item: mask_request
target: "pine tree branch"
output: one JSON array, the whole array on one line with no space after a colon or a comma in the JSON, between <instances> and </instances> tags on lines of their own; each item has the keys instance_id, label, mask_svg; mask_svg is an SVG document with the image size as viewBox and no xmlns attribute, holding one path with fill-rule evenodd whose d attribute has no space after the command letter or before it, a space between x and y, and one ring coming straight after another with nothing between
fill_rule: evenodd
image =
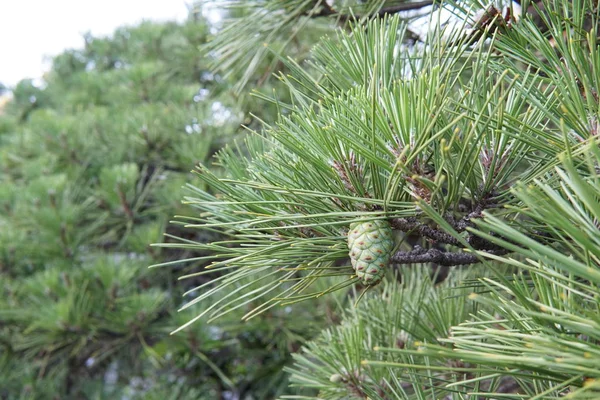
<instances>
[{"instance_id":1,"label":"pine tree branch","mask_svg":"<svg viewBox=\"0 0 600 400\"><path fill-rule=\"evenodd\" d=\"M432 0L425 0L417 2L409 2L381 8L378 12L372 15L379 18L401 12L417 10L426 7L431 6L436 2ZM343 21L362 19L365 15L358 15L354 14L352 15L340 13L323 0L315 0L313 10L321 6L319 12L313 13L309 13L309 17L323 17L336 16Z\"/></svg>"},{"instance_id":2,"label":"pine tree branch","mask_svg":"<svg viewBox=\"0 0 600 400\"><path fill-rule=\"evenodd\" d=\"M425 1L413 2L405 3L387 7L383 7L377 14L378 17L382 17L386 15L398 13L398 12L409 11L420 9L425 7L432 6L435 2L431 0L423 0Z\"/></svg>"},{"instance_id":3,"label":"pine tree branch","mask_svg":"<svg viewBox=\"0 0 600 400\"><path fill-rule=\"evenodd\" d=\"M434 263L439 266L451 267L454 266L474 264L480 262L481 258L476 254L460 252L445 252L434 248L426 250L417 245L409 252L400 251L393 255L391 259L392 263L406 264ZM501 255L506 254L510 251L504 249L487 251L488 254Z\"/></svg>"},{"instance_id":4,"label":"pine tree branch","mask_svg":"<svg viewBox=\"0 0 600 400\"><path fill-rule=\"evenodd\" d=\"M407 218L396 218L391 220L391 224L394 229L407 233L415 234L432 240L438 243L448 244L457 246L460 245L459 241L451 235L445 232L432 228L413 217Z\"/></svg>"}]
</instances>

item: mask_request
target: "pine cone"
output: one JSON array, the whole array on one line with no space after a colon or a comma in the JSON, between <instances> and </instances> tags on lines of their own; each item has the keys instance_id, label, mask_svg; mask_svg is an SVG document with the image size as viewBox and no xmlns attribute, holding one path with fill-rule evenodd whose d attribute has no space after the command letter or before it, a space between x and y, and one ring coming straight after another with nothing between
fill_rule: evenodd
<instances>
[{"instance_id":1,"label":"pine cone","mask_svg":"<svg viewBox=\"0 0 600 400\"><path fill-rule=\"evenodd\" d=\"M351 262L356 274L361 280L363 284L371 286L379 283L385 274L385 268L389 265L392 251L394 246L393 234L391 226L386 220L371 220L369 221L351 223L348 235L348 240L349 254Z\"/></svg>"}]
</instances>

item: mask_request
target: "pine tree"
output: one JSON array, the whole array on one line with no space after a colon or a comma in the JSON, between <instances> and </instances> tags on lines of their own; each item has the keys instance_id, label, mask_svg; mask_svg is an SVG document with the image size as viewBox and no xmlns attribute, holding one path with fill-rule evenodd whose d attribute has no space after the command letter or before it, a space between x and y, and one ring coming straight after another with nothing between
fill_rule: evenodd
<instances>
[{"instance_id":1,"label":"pine tree","mask_svg":"<svg viewBox=\"0 0 600 400\"><path fill-rule=\"evenodd\" d=\"M341 26L335 35L321 39L306 62L280 56L287 73L278 74L286 93L272 97L280 116L240 144L220 151L215 160L224 169L219 175L200 164L195 181L214 191L193 187L185 201L196 209L196 216L180 219L192 231L215 231L224 237L215 242L183 241L186 248L208 253L197 276L218 275L189 305L208 305L180 329L192 329L198 319L216 320L241 308L248 320L290 304L331 296L334 291L357 303L339 311L341 323L327 329L295 355L295 365L289 369L295 386L306 390L306 398L432 399L499 398L598 398L600 389L598 300L600 292L598 144L599 86L598 5L589 0L547 0L522 5L523 15L474 2L448 6L464 22L446 30L433 20L425 43L414 43L392 2L258 1L254 13L231 24L212 45L221 51L224 68L259 63L266 51L246 51L265 41L279 54L297 33L311 25L327 28L332 22ZM395 246L377 246L393 263L377 286L366 281L352 265L356 224L392 227ZM238 89L251 82L242 77Z\"/></svg>"},{"instance_id":2,"label":"pine tree","mask_svg":"<svg viewBox=\"0 0 600 400\"><path fill-rule=\"evenodd\" d=\"M248 99L231 94L231 83L207 69L208 58L198 52L209 34L209 25L199 17L182 24L146 22L134 27L121 27L110 37L85 36L85 48L69 50L55 57L42 85L32 80L22 80L13 90L13 100L4 107L0 123L0 399L207 399L240 397L273 398L288 387L281 368L291 363L290 351L317 334L327 321L333 298L303 311L301 320L284 308L244 325L240 321L241 313L221 320L219 325L196 325L182 335L168 335L193 315L188 311L177 313L183 293L187 299L206 279L196 276L178 283L177 277L191 273L195 265L176 266L173 270L147 270L151 264L177 261L192 254L190 249L148 247L150 243L161 241L164 234L192 241L216 240L215 233L191 232L167 222L174 214L189 214L181 205L182 187L191 179L189 171L239 134ZM257 116L269 121L275 110L268 106Z\"/></svg>"}]
</instances>

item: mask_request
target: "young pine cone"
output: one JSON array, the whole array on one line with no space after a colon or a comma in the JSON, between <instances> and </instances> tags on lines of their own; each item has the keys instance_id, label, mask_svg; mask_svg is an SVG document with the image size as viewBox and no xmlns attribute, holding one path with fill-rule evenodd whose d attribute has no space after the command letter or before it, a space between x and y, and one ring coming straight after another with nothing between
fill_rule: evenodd
<instances>
[{"instance_id":1,"label":"young pine cone","mask_svg":"<svg viewBox=\"0 0 600 400\"><path fill-rule=\"evenodd\" d=\"M394 242L392 229L390 224L384 220L372 220L370 221L358 222L350 224L350 229L348 233L348 240L349 254L351 262L356 274L361 280L364 285L370 286L378 284L385 274L385 268L389 265L392 251L394 247Z\"/></svg>"}]
</instances>

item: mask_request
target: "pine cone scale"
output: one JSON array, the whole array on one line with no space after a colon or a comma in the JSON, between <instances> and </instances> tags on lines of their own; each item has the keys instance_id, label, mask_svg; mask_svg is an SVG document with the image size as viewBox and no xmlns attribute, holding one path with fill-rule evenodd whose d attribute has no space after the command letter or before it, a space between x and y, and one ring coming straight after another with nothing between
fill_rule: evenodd
<instances>
[{"instance_id":1,"label":"pine cone scale","mask_svg":"<svg viewBox=\"0 0 600 400\"><path fill-rule=\"evenodd\" d=\"M386 220L371 220L373 221L356 222L350 225L350 229L348 235L348 240L349 254L353 268L358 278L366 285L374 285L380 282L385 274L385 269L389 265L392 251L394 246L393 235L391 225Z\"/></svg>"}]
</instances>

